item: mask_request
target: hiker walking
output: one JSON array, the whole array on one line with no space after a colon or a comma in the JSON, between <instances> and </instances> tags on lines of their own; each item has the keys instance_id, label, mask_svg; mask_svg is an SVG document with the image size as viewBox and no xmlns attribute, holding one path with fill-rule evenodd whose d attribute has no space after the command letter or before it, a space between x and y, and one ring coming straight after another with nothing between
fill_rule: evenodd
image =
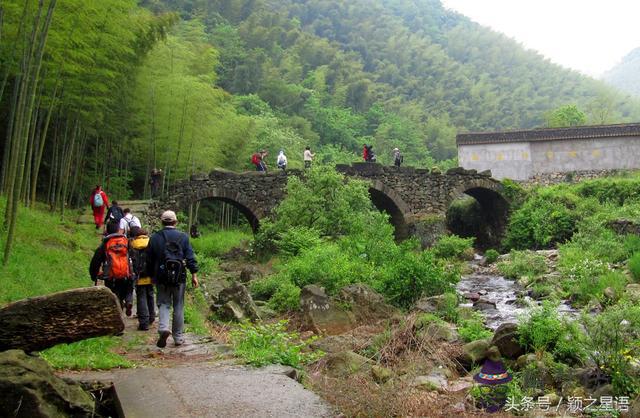
<instances>
[{"instance_id":1,"label":"hiker walking","mask_svg":"<svg viewBox=\"0 0 640 418\"><path fill-rule=\"evenodd\" d=\"M394 148L393 150L393 154L394 166L398 168L400 167L403 161L403 156L398 148Z\"/></svg>"},{"instance_id":2,"label":"hiker walking","mask_svg":"<svg viewBox=\"0 0 640 418\"><path fill-rule=\"evenodd\" d=\"M172 335L176 346L182 345L184 341L183 333L184 319L184 299L186 284L187 270L191 271L192 285L198 288L198 281L197 277L198 267L188 236L176 229L177 219L176 214L169 210L163 213L161 217L163 229L152 236L147 251L147 262L152 274L152 278L157 288L157 302L159 310L159 337L156 345L161 348L165 347L168 337ZM173 313L171 331L169 331L169 314L173 306Z\"/></svg>"},{"instance_id":3,"label":"hiker walking","mask_svg":"<svg viewBox=\"0 0 640 418\"><path fill-rule=\"evenodd\" d=\"M252 155L252 159L251 161L256 167L256 171L262 172L266 172L266 163L264 162L264 158L265 158L267 154L266 150L262 150L259 152L257 152Z\"/></svg>"},{"instance_id":4,"label":"hiker walking","mask_svg":"<svg viewBox=\"0 0 640 418\"><path fill-rule=\"evenodd\" d=\"M94 220L97 229L103 228L105 210L109 205L108 198L105 192L102 190L100 185L97 185L95 189L92 191L90 199L90 204L92 208Z\"/></svg>"},{"instance_id":5,"label":"hiker walking","mask_svg":"<svg viewBox=\"0 0 640 418\"><path fill-rule=\"evenodd\" d=\"M363 153L362 151L363 160L366 162L370 161L368 159L368 148L367 144L363 144Z\"/></svg>"},{"instance_id":6,"label":"hiker walking","mask_svg":"<svg viewBox=\"0 0 640 418\"><path fill-rule=\"evenodd\" d=\"M136 299L137 305L138 330L144 331L148 330L150 325L155 321L154 290L153 284L147 268L147 255L146 250L149 243L149 238L147 232L138 226L132 226L130 230L130 252L135 280Z\"/></svg>"},{"instance_id":7,"label":"hiker walking","mask_svg":"<svg viewBox=\"0 0 640 418\"><path fill-rule=\"evenodd\" d=\"M132 211L128 208L125 208L123 211L124 216L119 220L119 233L128 236L126 237L131 237L130 232L132 227L142 228L140 220L130 212Z\"/></svg>"},{"instance_id":8,"label":"hiker walking","mask_svg":"<svg viewBox=\"0 0 640 418\"><path fill-rule=\"evenodd\" d=\"M103 240L101 244L95 251L90 263L89 272L92 280L97 284L98 279L104 280L104 285L112 291L117 297L120 304L121 308L126 310L126 315L131 317L132 313L133 285L133 273L129 253L128 240L126 236L118 233L118 224L110 222L107 225L107 235Z\"/></svg>"},{"instance_id":9,"label":"hiker walking","mask_svg":"<svg viewBox=\"0 0 640 418\"><path fill-rule=\"evenodd\" d=\"M287 158L283 150L280 150L277 159L276 163L278 168L282 169L283 172L286 172L287 160Z\"/></svg>"},{"instance_id":10,"label":"hiker walking","mask_svg":"<svg viewBox=\"0 0 640 418\"><path fill-rule=\"evenodd\" d=\"M154 167L150 174L149 182L151 190L151 197L154 198L159 196L160 188L162 180L162 173L163 175L162 169L158 169Z\"/></svg>"},{"instance_id":11,"label":"hiker walking","mask_svg":"<svg viewBox=\"0 0 640 418\"><path fill-rule=\"evenodd\" d=\"M365 145L366 153L366 162L376 162L376 156L372 148L373 148L373 145Z\"/></svg>"},{"instance_id":12,"label":"hiker walking","mask_svg":"<svg viewBox=\"0 0 640 418\"><path fill-rule=\"evenodd\" d=\"M303 155L304 165L305 169L309 169L311 166L312 161L315 156L310 150L310 147L306 146Z\"/></svg>"},{"instance_id":13,"label":"hiker walking","mask_svg":"<svg viewBox=\"0 0 640 418\"><path fill-rule=\"evenodd\" d=\"M112 223L119 225L120 221L124 216L124 213L118 202L114 200L108 210L105 217L104 222L105 224Z\"/></svg>"}]
</instances>

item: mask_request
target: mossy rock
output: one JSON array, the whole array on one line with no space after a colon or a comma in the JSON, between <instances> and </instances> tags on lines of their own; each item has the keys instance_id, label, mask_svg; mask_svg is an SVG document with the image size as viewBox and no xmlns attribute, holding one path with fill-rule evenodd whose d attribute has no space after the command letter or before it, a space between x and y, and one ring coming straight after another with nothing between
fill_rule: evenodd
<instances>
[{"instance_id":1,"label":"mossy rock","mask_svg":"<svg viewBox=\"0 0 640 418\"><path fill-rule=\"evenodd\" d=\"M0 354L0 416L47 417L92 417L95 404L93 399L77 384L67 382L54 375L53 370L46 361L39 357L30 356L19 350L8 350Z\"/></svg>"}]
</instances>

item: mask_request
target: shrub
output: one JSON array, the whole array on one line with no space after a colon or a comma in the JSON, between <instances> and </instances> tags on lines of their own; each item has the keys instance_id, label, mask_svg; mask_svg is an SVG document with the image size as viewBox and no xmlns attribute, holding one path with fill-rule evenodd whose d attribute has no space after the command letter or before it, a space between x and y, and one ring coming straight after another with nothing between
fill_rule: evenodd
<instances>
[{"instance_id":1,"label":"shrub","mask_svg":"<svg viewBox=\"0 0 640 418\"><path fill-rule=\"evenodd\" d=\"M630 272L632 276L635 281L640 281L640 252L636 252L629 260L628 263L628 267Z\"/></svg>"},{"instance_id":2,"label":"shrub","mask_svg":"<svg viewBox=\"0 0 640 418\"><path fill-rule=\"evenodd\" d=\"M472 249L474 238L462 238L455 235L451 235L447 236L444 236L439 239L432 249L437 258L463 258L463 256L467 256Z\"/></svg>"},{"instance_id":3,"label":"shrub","mask_svg":"<svg viewBox=\"0 0 640 418\"><path fill-rule=\"evenodd\" d=\"M577 302L586 304L593 298L603 301L604 297L603 293L605 289L609 287L613 289L617 295L621 295L623 292L627 283L627 277L623 273L616 271L608 271L598 276L588 276L582 277L577 281L573 290L575 295L577 296Z\"/></svg>"},{"instance_id":4,"label":"shrub","mask_svg":"<svg viewBox=\"0 0 640 418\"><path fill-rule=\"evenodd\" d=\"M454 323L458 322L459 317L459 313L458 309L459 303L457 293L450 291L443 294L443 302L436 314L445 320Z\"/></svg>"},{"instance_id":5,"label":"shrub","mask_svg":"<svg viewBox=\"0 0 640 418\"><path fill-rule=\"evenodd\" d=\"M574 201L566 202L558 198L552 199L547 196L538 196L525 202L521 208L515 211L511 217L507 231L505 243L507 248L522 249L536 249L549 248L556 244L569 240L574 232L576 227L577 215L566 206L574 206Z\"/></svg>"},{"instance_id":6,"label":"shrub","mask_svg":"<svg viewBox=\"0 0 640 418\"><path fill-rule=\"evenodd\" d=\"M282 284L286 281L276 275L272 275L261 279L252 281L249 286L249 288L253 298L257 300L269 300L276 292Z\"/></svg>"},{"instance_id":7,"label":"shrub","mask_svg":"<svg viewBox=\"0 0 640 418\"><path fill-rule=\"evenodd\" d=\"M508 260L498 263L498 269L503 276L512 279L517 279L523 276L533 278L545 273L547 270L545 259L542 255L537 254L531 251L511 251Z\"/></svg>"},{"instance_id":8,"label":"shrub","mask_svg":"<svg viewBox=\"0 0 640 418\"><path fill-rule=\"evenodd\" d=\"M630 256L631 256L637 253L640 253L640 236L634 234L630 234L625 237L624 244L625 249L629 255Z\"/></svg>"},{"instance_id":9,"label":"shrub","mask_svg":"<svg viewBox=\"0 0 640 418\"><path fill-rule=\"evenodd\" d=\"M354 256L346 252L337 243L324 243L293 258L286 263L277 275L283 281L289 281L301 288L309 284L316 284L325 288L328 295L334 294L343 287L357 282L370 283L376 272L373 265L363 258Z\"/></svg>"},{"instance_id":10,"label":"shrub","mask_svg":"<svg viewBox=\"0 0 640 418\"><path fill-rule=\"evenodd\" d=\"M320 357L322 353L304 351L310 341L299 341L299 334L286 332L287 321L280 321L272 324L261 324L241 323L230 332L231 340L234 346L235 354L249 364L259 367L271 364L282 364L297 368L301 368L305 364L314 361Z\"/></svg>"},{"instance_id":11,"label":"shrub","mask_svg":"<svg viewBox=\"0 0 640 418\"><path fill-rule=\"evenodd\" d=\"M602 203L612 203L621 206L630 200L637 200L640 196L640 181L635 178L622 179L620 178L603 178L583 182L578 185L577 192L580 196L597 198Z\"/></svg>"},{"instance_id":12,"label":"shrub","mask_svg":"<svg viewBox=\"0 0 640 418\"><path fill-rule=\"evenodd\" d=\"M278 288L268 302L269 307L270 307L278 312L294 311L300 308L300 295L301 289L292 283L290 282L283 282Z\"/></svg>"},{"instance_id":13,"label":"shrub","mask_svg":"<svg viewBox=\"0 0 640 418\"><path fill-rule=\"evenodd\" d=\"M429 296L443 293L451 288L452 284L456 283L459 278L459 272L454 268L446 269L437 262L431 252L426 251L419 254L408 252L403 253L389 263L374 284L374 288L384 294L390 302L397 306L408 308L418 299L422 296Z\"/></svg>"},{"instance_id":14,"label":"shrub","mask_svg":"<svg viewBox=\"0 0 640 418\"><path fill-rule=\"evenodd\" d=\"M281 253L286 256L295 256L301 253L305 250L312 248L320 244L321 240L318 231L314 229L301 226L294 226L280 233L278 238L277 246Z\"/></svg>"},{"instance_id":15,"label":"shrub","mask_svg":"<svg viewBox=\"0 0 640 418\"><path fill-rule=\"evenodd\" d=\"M200 238L191 240L191 242L195 251L198 256L204 256L213 258L218 257L226 253L235 247L241 246L244 241L249 241L252 235L248 232L240 230L230 230L220 231L202 230Z\"/></svg>"},{"instance_id":16,"label":"shrub","mask_svg":"<svg viewBox=\"0 0 640 418\"><path fill-rule=\"evenodd\" d=\"M482 315L477 312L473 312L471 317L467 319L462 319L459 321L458 332L464 342L471 342L477 340L491 337L494 333L485 327Z\"/></svg>"},{"instance_id":17,"label":"shrub","mask_svg":"<svg viewBox=\"0 0 640 418\"><path fill-rule=\"evenodd\" d=\"M556 306L548 302L544 302L542 306L531 310L528 317L520 319L518 327L519 342L524 347L540 354L544 352L551 352L555 347L558 341L563 335L563 329L562 322L559 318L557 313Z\"/></svg>"},{"instance_id":18,"label":"shrub","mask_svg":"<svg viewBox=\"0 0 640 418\"><path fill-rule=\"evenodd\" d=\"M586 345L589 355L593 361L602 372L611 378L615 393L621 396L633 396L640 392L640 377L632 370L631 361L640 357L640 346L638 342L640 338L640 307L631 305L617 305L606 309L602 314L594 316L585 314L581 318L586 331Z\"/></svg>"},{"instance_id":19,"label":"shrub","mask_svg":"<svg viewBox=\"0 0 640 418\"><path fill-rule=\"evenodd\" d=\"M489 249L484 254L486 262L490 264L495 263L498 259L500 254L494 249Z\"/></svg>"}]
</instances>

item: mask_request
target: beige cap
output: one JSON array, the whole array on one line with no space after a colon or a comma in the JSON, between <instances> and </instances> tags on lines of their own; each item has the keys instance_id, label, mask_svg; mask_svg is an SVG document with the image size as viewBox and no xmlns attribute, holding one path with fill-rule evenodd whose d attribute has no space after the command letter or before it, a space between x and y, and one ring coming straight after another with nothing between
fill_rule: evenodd
<instances>
[{"instance_id":1,"label":"beige cap","mask_svg":"<svg viewBox=\"0 0 640 418\"><path fill-rule=\"evenodd\" d=\"M168 210L167 209L161 216L161 220L165 222L177 222L177 217L174 211Z\"/></svg>"}]
</instances>

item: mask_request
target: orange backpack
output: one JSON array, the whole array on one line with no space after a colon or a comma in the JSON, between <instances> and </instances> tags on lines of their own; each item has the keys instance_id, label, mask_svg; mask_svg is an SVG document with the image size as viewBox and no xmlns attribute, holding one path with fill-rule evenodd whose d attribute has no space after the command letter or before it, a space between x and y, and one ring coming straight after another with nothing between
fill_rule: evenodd
<instances>
[{"instance_id":1,"label":"orange backpack","mask_svg":"<svg viewBox=\"0 0 640 418\"><path fill-rule=\"evenodd\" d=\"M103 271L105 280L117 280L128 279L132 277L132 268L128 248L128 239L123 235L114 235L113 237L108 239L105 244L105 251L106 255L105 263L103 267Z\"/></svg>"}]
</instances>

